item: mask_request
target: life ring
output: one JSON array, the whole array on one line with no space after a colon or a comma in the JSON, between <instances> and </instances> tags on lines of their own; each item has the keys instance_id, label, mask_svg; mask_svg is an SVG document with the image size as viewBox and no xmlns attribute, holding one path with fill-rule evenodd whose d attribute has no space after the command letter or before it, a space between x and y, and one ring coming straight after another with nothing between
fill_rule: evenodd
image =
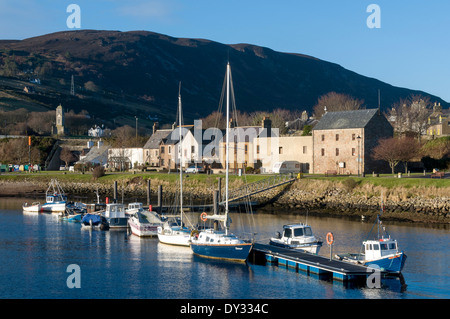
<instances>
[{"instance_id":1,"label":"life ring","mask_svg":"<svg viewBox=\"0 0 450 319\"><path fill-rule=\"evenodd\" d=\"M328 245L332 245L334 241L334 237L332 233L330 232L328 232L326 236L326 240Z\"/></svg>"},{"instance_id":2,"label":"life ring","mask_svg":"<svg viewBox=\"0 0 450 319\"><path fill-rule=\"evenodd\" d=\"M207 222L207 214L208 213L204 212L200 215L201 220L205 222L206 220Z\"/></svg>"},{"instance_id":3,"label":"life ring","mask_svg":"<svg viewBox=\"0 0 450 319\"><path fill-rule=\"evenodd\" d=\"M199 235L199 231L195 229L191 231L190 236L192 237L196 237L197 239Z\"/></svg>"}]
</instances>

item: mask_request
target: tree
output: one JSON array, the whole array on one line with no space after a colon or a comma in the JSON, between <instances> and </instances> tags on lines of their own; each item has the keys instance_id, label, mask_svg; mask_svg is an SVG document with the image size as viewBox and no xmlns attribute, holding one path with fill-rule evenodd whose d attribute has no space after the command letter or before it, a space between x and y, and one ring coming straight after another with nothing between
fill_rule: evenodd
<instances>
[{"instance_id":1,"label":"tree","mask_svg":"<svg viewBox=\"0 0 450 319\"><path fill-rule=\"evenodd\" d=\"M408 162L412 161L415 158L420 157L420 151L421 147L419 142L415 139L410 137L403 137L397 139L395 153L397 153L400 161L404 163L405 171L405 175L408 171Z\"/></svg>"},{"instance_id":2,"label":"tree","mask_svg":"<svg viewBox=\"0 0 450 319\"><path fill-rule=\"evenodd\" d=\"M70 150L71 149L65 148L63 148L60 155L60 159L65 162L66 169L68 167L70 162L72 162L76 160L76 158Z\"/></svg>"},{"instance_id":3,"label":"tree","mask_svg":"<svg viewBox=\"0 0 450 319\"><path fill-rule=\"evenodd\" d=\"M372 151L371 155L374 160L378 160L387 161L392 171L392 174L395 174L394 169L401 160L400 154L396 151L397 149L398 138L388 138L386 139L381 139L376 147Z\"/></svg>"},{"instance_id":4,"label":"tree","mask_svg":"<svg viewBox=\"0 0 450 319\"><path fill-rule=\"evenodd\" d=\"M424 97L420 95L412 95L406 98L401 98L398 102L393 104L392 108L388 112L387 116L393 126L395 134L399 136L404 136L409 133L421 140L421 135L425 133L427 128L427 121L430 111L431 102L429 97Z\"/></svg>"},{"instance_id":5,"label":"tree","mask_svg":"<svg viewBox=\"0 0 450 319\"><path fill-rule=\"evenodd\" d=\"M321 118L325 111L325 106L327 111L342 111L357 110L361 108L364 102L364 100L357 99L349 95L340 93L332 92L327 93L327 94L320 96L317 103L313 109L314 114L317 119Z\"/></svg>"}]
</instances>

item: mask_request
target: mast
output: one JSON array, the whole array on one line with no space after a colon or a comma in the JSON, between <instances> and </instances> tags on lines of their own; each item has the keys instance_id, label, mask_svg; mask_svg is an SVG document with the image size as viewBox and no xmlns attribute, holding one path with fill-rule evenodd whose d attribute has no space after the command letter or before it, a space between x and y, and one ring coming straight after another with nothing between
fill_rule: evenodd
<instances>
[{"instance_id":1,"label":"mast","mask_svg":"<svg viewBox=\"0 0 450 319\"><path fill-rule=\"evenodd\" d=\"M229 185L229 128L230 124L229 113L229 104L230 78L230 65L228 61L227 68L227 75L226 98L226 105L227 103L226 118L227 123L226 130L226 182L225 189L226 187L225 206L225 220L224 222L226 234L228 233L228 211L229 207L228 205L229 193L228 189Z\"/></svg>"},{"instance_id":2,"label":"mast","mask_svg":"<svg viewBox=\"0 0 450 319\"><path fill-rule=\"evenodd\" d=\"M178 101L179 113L179 150L180 154L179 156L180 164L179 162L180 176L180 206L181 222L183 222L183 183L182 164L183 160L182 143L182 132L181 128L182 118L181 97L181 82L180 80L179 87Z\"/></svg>"}]
</instances>

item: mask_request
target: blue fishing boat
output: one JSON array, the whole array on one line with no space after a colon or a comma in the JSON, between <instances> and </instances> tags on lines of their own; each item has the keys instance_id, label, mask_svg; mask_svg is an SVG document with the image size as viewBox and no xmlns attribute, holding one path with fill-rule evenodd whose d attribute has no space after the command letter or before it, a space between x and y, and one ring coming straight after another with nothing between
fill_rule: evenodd
<instances>
[{"instance_id":1,"label":"blue fishing boat","mask_svg":"<svg viewBox=\"0 0 450 319\"><path fill-rule=\"evenodd\" d=\"M226 153L225 204L225 215L216 214L208 215L202 212L202 220L205 221L209 219L214 221L214 228L201 231L193 231L191 235L191 248L194 254L202 257L227 260L245 262L253 246L252 242L244 241L237 236L229 232L230 220L228 216L229 210L229 194L228 190L229 180L229 153L228 149L229 145L229 132L230 126L229 113L231 74L230 64L228 62L226 76L227 102L227 106L226 148Z\"/></svg>"},{"instance_id":2,"label":"blue fishing boat","mask_svg":"<svg viewBox=\"0 0 450 319\"><path fill-rule=\"evenodd\" d=\"M392 239L390 235L387 232L380 219L380 215L377 216L374 226L376 225L378 230L376 239L369 239L362 242L361 251L363 252L357 253L337 254L336 258L340 260L361 264L385 272L392 274L400 274L404 266L407 257L404 252L399 250L397 240ZM369 234L373 231L373 226Z\"/></svg>"}]
</instances>

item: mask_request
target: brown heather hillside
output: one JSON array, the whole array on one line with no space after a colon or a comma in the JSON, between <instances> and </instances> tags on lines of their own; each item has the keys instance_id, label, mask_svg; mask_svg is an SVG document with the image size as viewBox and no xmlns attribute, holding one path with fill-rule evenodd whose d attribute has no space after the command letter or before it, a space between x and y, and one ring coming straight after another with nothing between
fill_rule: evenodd
<instances>
[{"instance_id":1,"label":"brown heather hillside","mask_svg":"<svg viewBox=\"0 0 450 319\"><path fill-rule=\"evenodd\" d=\"M11 110L20 107L43 111L53 109L61 102L65 108L79 112L84 109L97 118L114 120L118 123L133 125L135 115L140 118L140 125L150 127L156 115L162 123L170 123L174 121L177 104L178 82L182 82L183 105L186 122L203 117L217 110L227 61L231 62L236 95L237 106L242 112L271 111L277 108L311 110L320 96L331 91L348 94L356 98L364 100L367 107L376 107L378 103L378 88L382 94L382 108L388 108L393 103L412 94L422 94L448 108L448 103L439 98L426 93L392 86L375 79L359 75L336 64L301 54L275 52L268 48L247 44L227 45L208 40L177 38L145 31L120 32L113 31L81 30L54 33L17 41L0 41L0 109ZM28 79L36 77L41 79L41 85L35 85L36 94L27 94L23 92L24 85L30 85ZM70 96L71 75L74 75L76 96Z\"/></svg>"}]
</instances>

